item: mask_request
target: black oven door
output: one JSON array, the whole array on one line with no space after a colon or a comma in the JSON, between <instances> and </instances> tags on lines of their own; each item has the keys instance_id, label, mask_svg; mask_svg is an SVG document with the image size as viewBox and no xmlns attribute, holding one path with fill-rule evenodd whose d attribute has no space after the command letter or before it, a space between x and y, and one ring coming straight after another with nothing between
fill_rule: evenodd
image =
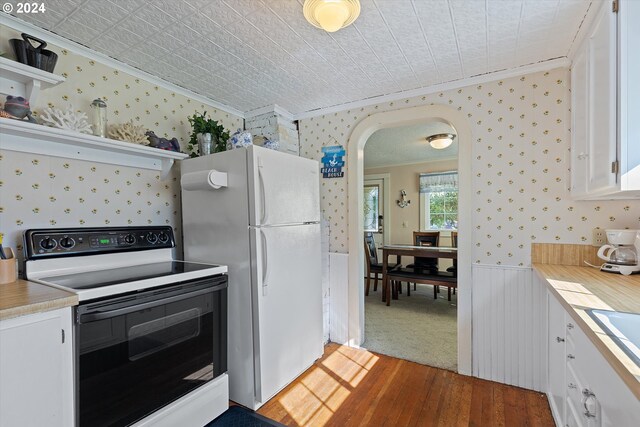
<instances>
[{"instance_id":1,"label":"black oven door","mask_svg":"<svg viewBox=\"0 0 640 427\"><path fill-rule=\"evenodd\" d=\"M77 309L76 340L76 382L78 421L79 427L126 426L137 421L213 379L227 370L227 275L218 275L175 284L151 290L81 304Z\"/></svg>"}]
</instances>

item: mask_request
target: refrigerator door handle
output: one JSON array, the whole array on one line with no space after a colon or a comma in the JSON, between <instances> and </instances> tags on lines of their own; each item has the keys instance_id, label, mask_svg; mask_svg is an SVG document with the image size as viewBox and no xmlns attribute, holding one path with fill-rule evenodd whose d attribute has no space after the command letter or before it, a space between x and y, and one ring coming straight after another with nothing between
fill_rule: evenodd
<instances>
[{"instance_id":1,"label":"refrigerator door handle","mask_svg":"<svg viewBox=\"0 0 640 427\"><path fill-rule=\"evenodd\" d=\"M263 260L262 269L263 267L262 276L262 292L263 296L267 296L267 286L268 286L267 282L269 273L268 268L268 253L267 255L268 247L266 233L263 229L259 229L262 236L262 262Z\"/></svg>"},{"instance_id":2,"label":"refrigerator door handle","mask_svg":"<svg viewBox=\"0 0 640 427\"><path fill-rule=\"evenodd\" d=\"M258 173L260 188L261 207L262 213L261 217L260 224L266 224L268 215L267 214L267 207L266 205L267 201L266 192L266 188L262 171L263 167L262 159L258 156Z\"/></svg>"}]
</instances>

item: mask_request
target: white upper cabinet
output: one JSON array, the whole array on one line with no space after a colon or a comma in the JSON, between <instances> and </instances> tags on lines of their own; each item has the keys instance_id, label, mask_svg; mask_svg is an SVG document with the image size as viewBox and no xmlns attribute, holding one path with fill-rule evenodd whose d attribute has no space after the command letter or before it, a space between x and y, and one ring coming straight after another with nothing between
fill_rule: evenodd
<instances>
[{"instance_id":1,"label":"white upper cabinet","mask_svg":"<svg viewBox=\"0 0 640 427\"><path fill-rule=\"evenodd\" d=\"M632 21L640 19L640 3L629 0L618 2L603 2L596 16L574 58L571 71L572 87L571 193L575 199L619 199L640 197L640 101L637 96L639 82L631 77L640 73L640 53L632 48L640 42L637 28L631 26Z\"/></svg>"},{"instance_id":2,"label":"white upper cabinet","mask_svg":"<svg viewBox=\"0 0 640 427\"><path fill-rule=\"evenodd\" d=\"M594 23L594 27L587 41L588 69L587 101L589 107L588 116L588 156L587 189L589 193L600 194L616 190L616 174L615 167L611 165L617 161L616 110L616 15L610 8L604 7Z\"/></svg>"},{"instance_id":3,"label":"white upper cabinet","mask_svg":"<svg viewBox=\"0 0 640 427\"><path fill-rule=\"evenodd\" d=\"M635 0L626 0L621 2L618 19L619 25L619 84L620 88L619 99L619 137L621 141L620 160L621 188L640 193L640 43L640 2Z\"/></svg>"},{"instance_id":4,"label":"white upper cabinet","mask_svg":"<svg viewBox=\"0 0 640 427\"><path fill-rule=\"evenodd\" d=\"M588 106L587 97L588 91L587 87L588 81L588 54L586 48L578 51L573 61L571 72L572 100L572 123L571 168L572 172L571 191L573 197L583 197L587 195L588 138Z\"/></svg>"}]
</instances>

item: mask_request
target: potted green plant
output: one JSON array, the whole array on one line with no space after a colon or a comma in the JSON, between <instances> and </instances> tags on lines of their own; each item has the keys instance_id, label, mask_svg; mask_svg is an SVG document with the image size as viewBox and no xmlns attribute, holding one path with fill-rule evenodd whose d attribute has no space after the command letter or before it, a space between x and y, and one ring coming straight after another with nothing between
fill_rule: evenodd
<instances>
[{"instance_id":1,"label":"potted green plant","mask_svg":"<svg viewBox=\"0 0 640 427\"><path fill-rule=\"evenodd\" d=\"M229 138L229 132L217 121L207 116L206 110L203 114L196 113L187 119L192 127L192 131L188 146L191 157L196 157L214 152L221 152L226 150L226 143ZM206 136L210 133L210 137ZM196 145L199 148L196 150Z\"/></svg>"}]
</instances>

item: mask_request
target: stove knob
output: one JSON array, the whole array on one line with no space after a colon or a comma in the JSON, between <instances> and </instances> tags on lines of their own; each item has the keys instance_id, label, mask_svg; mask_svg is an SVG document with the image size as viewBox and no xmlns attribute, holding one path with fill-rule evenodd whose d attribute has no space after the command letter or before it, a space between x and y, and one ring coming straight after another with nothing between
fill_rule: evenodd
<instances>
[{"instance_id":1,"label":"stove knob","mask_svg":"<svg viewBox=\"0 0 640 427\"><path fill-rule=\"evenodd\" d=\"M40 241L40 247L46 250L50 250L54 249L57 245L57 243L54 239L47 237Z\"/></svg>"},{"instance_id":2,"label":"stove knob","mask_svg":"<svg viewBox=\"0 0 640 427\"><path fill-rule=\"evenodd\" d=\"M74 247L75 246L75 242L73 238L68 237L64 237L59 241L60 246L66 249L69 249Z\"/></svg>"},{"instance_id":3,"label":"stove knob","mask_svg":"<svg viewBox=\"0 0 640 427\"><path fill-rule=\"evenodd\" d=\"M134 235L130 234L128 234L124 236L124 242L128 244L134 244L136 240Z\"/></svg>"},{"instance_id":4,"label":"stove knob","mask_svg":"<svg viewBox=\"0 0 640 427\"><path fill-rule=\"evenodd\" d=\"M158 238L158 237L155 233L151 232L148 232L146 235L146 239L149 243L154 244L157 242Z\"/></svg>"},{"instance_id":5,"label":"stove knob","mask_svg":"<svg viewBox=\"0 0 640 427\"><path fill-rule=\"evenodd\" d=\"M161 232L158 234L158 238L161 243L166 243L169 241L169 237L165 232Z\"/></svg>"}]
</instances>

